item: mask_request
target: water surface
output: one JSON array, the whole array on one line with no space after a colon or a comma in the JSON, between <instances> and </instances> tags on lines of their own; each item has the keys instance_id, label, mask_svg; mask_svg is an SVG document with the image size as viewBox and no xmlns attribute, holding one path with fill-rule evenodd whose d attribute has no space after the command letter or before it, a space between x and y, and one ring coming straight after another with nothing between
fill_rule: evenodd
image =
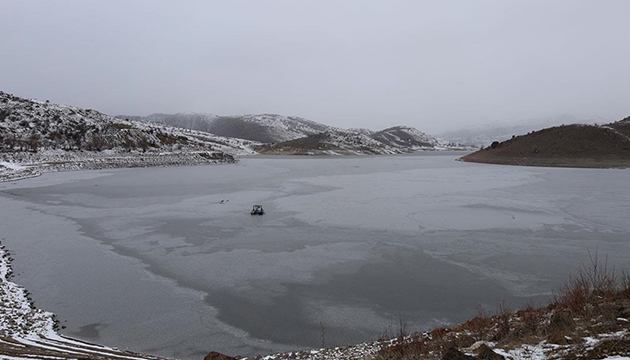
<instances>
[{"instance_id":1,"label":"water surface","mask_svg":"<svg viewBox=\"0 0 630 360\"><path fill-rule=\"evenodd\" d=\"M422 153L403 156L351 157L255 157L242 159L239 164L195 167L133 169L47 174L39 178L0 185L0 236L15 256L16 281L30 289L39 307L57 313L68 335L113 346L186 359L200 359L211 350L237 355L252 355L303 348L345 344L373 339L387 332L394 333L401 318L411 331L461 321L476 313L479 304L491 311L502 301L515 306L549 300L553 291L588 258L588 251L607 254L609 265L628 266L629 255L630 171L624 170L531 168L455 162L458 153ZM265 216L249 216L252 204L264 204Z\"/></svg>"}]
</instances>

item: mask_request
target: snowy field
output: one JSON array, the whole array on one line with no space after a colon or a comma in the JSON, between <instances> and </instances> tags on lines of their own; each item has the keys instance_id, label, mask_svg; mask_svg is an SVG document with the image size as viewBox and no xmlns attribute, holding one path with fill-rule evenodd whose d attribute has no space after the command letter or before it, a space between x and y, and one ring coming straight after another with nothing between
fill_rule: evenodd
<instances>
[{"instance_id":1,"label":"snowy field","mask_svg":"<svg viewBox=\"0 0 630 360\"><path fill-rule=\"evenodd\" d=\"M252 355L366 341L396 331L401 319L410 331L461 321L476 313L479 304L493 311L502 300L515 306L548 301L561 283L588 259L588 251L608 256L609 266L630 267L630 229L630 170L530 168L462 163L451 153L421 153L408 155L369 157L244 157L237 165L107 170L44 174L40 177L0 185L0 237L13 256L14 281L30 290L38 308L57 313L66 335L120 348L185 359L199 359L212 350L235 355ZM267 213L263 217L249 215L252 204L262 203Z\"/></svg>"}]
</instances>

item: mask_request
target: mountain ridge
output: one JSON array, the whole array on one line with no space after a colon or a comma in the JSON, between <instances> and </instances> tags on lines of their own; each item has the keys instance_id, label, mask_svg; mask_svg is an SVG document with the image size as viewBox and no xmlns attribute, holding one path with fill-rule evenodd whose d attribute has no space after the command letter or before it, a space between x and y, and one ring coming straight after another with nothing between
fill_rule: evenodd
<instances>
[{"instance_id":1,"label":"mountain ridge","mask_svg":"<svg viewBox=\"0 0 630 360\"><path fill-rule=\"evenodd\" d=\"M415 128L404 125L400 125L377 131L362 128L352 129L344 129L320 123L300 117L274 114L257 114L234 116L219 116L207 114L207 118L204 128L217 135L236 137L260 142L265 144L256 148L259 152L267 154L327 154L331 155L348 154L389 154L406 153L421 150L469 150L474 147L466 147L453 142L431 136ZM161 115L159 119L171 125L183 123L178 117L185 117L189 115L172 114L168 116ZM151 115L140 119L144 121L156 121L156 116ZM200 128L189 123L191 129Z\"/></svg>"}]
</instances>

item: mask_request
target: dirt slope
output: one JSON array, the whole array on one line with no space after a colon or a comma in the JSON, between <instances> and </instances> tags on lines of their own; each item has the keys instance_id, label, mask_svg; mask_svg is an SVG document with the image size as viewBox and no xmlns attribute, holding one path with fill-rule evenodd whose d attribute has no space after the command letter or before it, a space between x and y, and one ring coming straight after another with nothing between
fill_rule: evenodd
<instances>
[{"instance_id":1,"label":"dirt slope","mask_svg":"<svg viewBox=\"0 0 630 360\"><path fill-rule=\"evenodd\" d=\"M465 156L461 158L462 161L486 163L539 166L590 167L630 167L630 118L606 125L566 125L549 128L513 138L503 142L495 142L489 147Z\"/></svg>"}]
</instances>

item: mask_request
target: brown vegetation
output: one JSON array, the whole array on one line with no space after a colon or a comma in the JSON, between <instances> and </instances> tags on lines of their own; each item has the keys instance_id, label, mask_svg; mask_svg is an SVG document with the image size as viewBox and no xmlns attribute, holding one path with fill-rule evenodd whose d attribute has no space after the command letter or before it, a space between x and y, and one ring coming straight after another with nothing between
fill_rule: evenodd
<instances>
[{"instance_id":1,"label":"brown vegetation","mask_svg":"<svg viewBox=\"0 0 630 360\"><path fill-rule=\"evenodd\" d=\"M608 125L564 125L546 129L520 136L515 136L511 139L503 142L493 142L489 147L465 156L460 160L471 162L537 166L586 167L630 167L630 118L625 119Z\"/></svg>"},{"instance_id":2,"label":"brown vegetation","mask_svg":"<svg viewBox=\"0 0 630 360\"><path fill-rule=\"evenodd\" d=\"M498 306L497 314L490 316L481 311L478 316L462 324L449 328L439 328L427 333L413 334L396 340L393 345L380 351L374 358L380 360L427 359L498 359L503 357L484 347L479 342L494 344L495 349L509 350L519 348L526 344L535 345L543 343L550 344L550 353L546 355L551 359L599 358L604 355L630 355L630 341L611 335L617 333L627 337L630 330L630 278L626 272L617 273L594 255L588 265L584 267L560 289L554 301L546 307L528 307L514 312L505 305ZM457 349L464 349L476 355L465 355ZM598 339L589 344L586 339Z\"/></svg>"}]
</instances>

